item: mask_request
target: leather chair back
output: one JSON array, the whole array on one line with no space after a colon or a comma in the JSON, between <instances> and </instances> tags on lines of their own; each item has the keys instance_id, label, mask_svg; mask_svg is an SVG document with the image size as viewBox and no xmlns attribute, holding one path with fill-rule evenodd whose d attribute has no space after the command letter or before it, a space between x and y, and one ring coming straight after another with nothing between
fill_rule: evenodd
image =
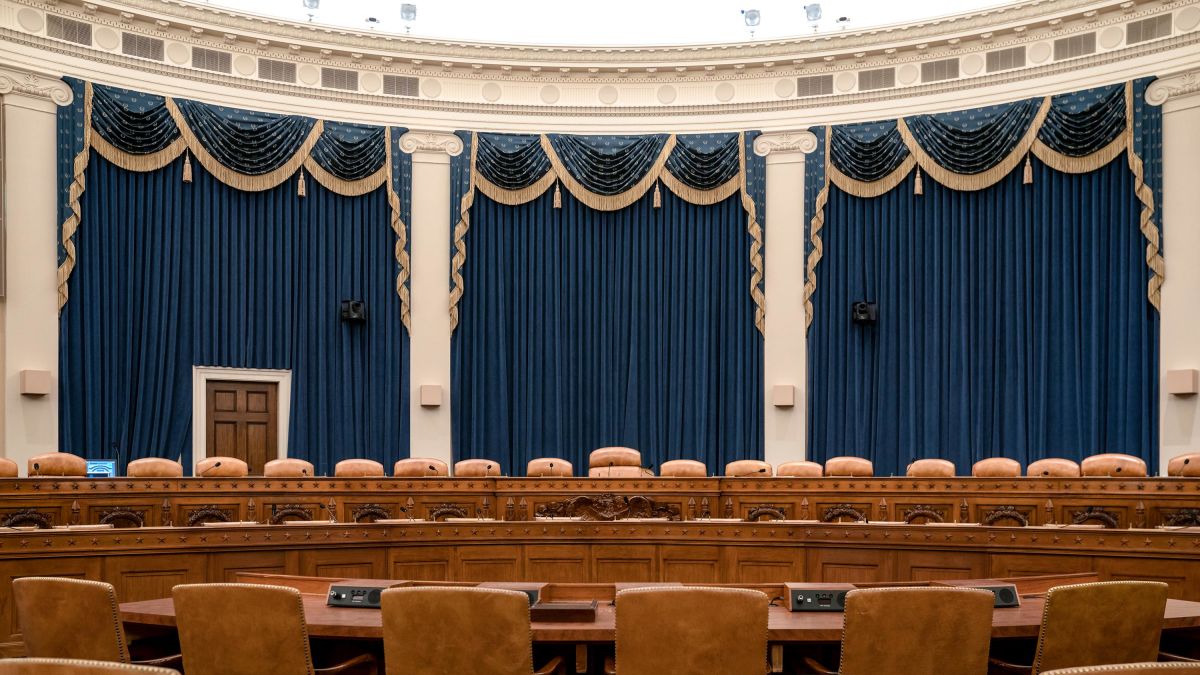
<instances>
[{"instance_id":1,"label":"leather chair back","mask_svg":"<svg viewBox=\"0 0 1200 675\"><path fill-rule=\"evenodd\" d=\"M573 467L571 463L565 460L558 458L539 458L528 461L526 475L529 477L573 477Z\"/></svg>"},{"instance_id":2,"label":"leather chair back","mask_svg":"<svg viewBox=\"0 0 1200 675\"><path fill-rule=\"evenodd\" d=\"M27 471L28 476L56 476L85 477L87 473L87 465L86 460L79 456L63 452L52 452L35 456L28 460Z\"/></svg>"},{"instance_id":3,"label":"leather chair back","mask_svg":"<svg viewBox=\"0 0 1200 675\"><path fill-rule=\"evenodd\" d=\"M335 477L351 477L355 478L366 477L382 477L386 476L384 466L379 462L373 460L356 458L341 460L335 465L334 474Z\"/></svg>"},{"instance_id":4,"label":"leather chair back","mask_svg":"<svg viewBox=\"0 0 1200 675\"><path fill-rule=\"evenodd\" d=\"M764 461L754 460L736 460L727 464L725 468L725 477L750 478L773 477L773 472L772 465Z\"/></svg>"},{"instance_id":5,"label":"leather chair back","mask_svg":"<svg viewBox=\"0 0 1200 675\"><path fill-rule=\"evenodd\" d=\"M529 675L533 672L529 599L525 593L511 590L467 587L414 587L385 590L381 596L386 675L430 675L478 673L493 675Z\"/></svg>"},{"instance_id":6,"label":"leather chair back","mask_svg":"<svg viewBox=\"0 0 1200 675\"><path fill-rule=\"evenodd\" d=\"M176 585L172 592L185 672L189 675L314 675L301 593L293 588L279 586L218 583Z\"/></svg>"},{"instance_id":7,"label":"leather chair back","mask_svg":"<svg viewBox=\"0 0 1200 675\"><path fill-rule=\"evenodd\" d=\"M10 659L0 660L0 675L127 675L131 674L154 675L179 675L178 671L172 669L139 665L134 665L87 660L40 658L31 658L27 659Z\"/></svg>"},{"instance_id":8,"label":"leather chair back","mask_svg":"<svg viewBox=\"0 0 1200 675\"><path fill-rule=\"evenodd\" d=\"M449 467L444 461L430 458L405 458L394 463L393 472L394 477L444 477L449 476Z\"/></svg>"},{"instance_id":9,"label":"leather chair back","mask_svg":"<svg viewBox=\"0 0 1200 675\"><path fill-rule=\"evenodd\" d=\"M1081 472L1079 464L1071 460L1060 458L1047 458L1030 463L1026 469L1026 475L1030 477L1052 477L1077 478L1081 476Z\"/></svg>"},{"instance_id":10,"label":"leather chair back","mask_svg":"<svg viewBox=\"0 0 1200 675\"><path fill-rule=\"evenodd\" d=\"M466 459L455 463L453 472L456 477L472 478L495 477L500 475L500 468L498 463L494 461L485 459Z\"/></svg>"},{"instance_id":11,"label":"leather chair back","mask_svg":"<svg viewBox=\"0 0 1200 675\"><path fill-rule=\"evenodd\" d=\"M1139 663L1060 669L1045 672L1044 675L1153 675L1161 673L1165 675L1200 675L1200 663L1194 662L1148 662L1146 663Z\"/></svg>"},{"instance_id":12,"label":"leather chair back","mask_svg":"<svg viewBox=\"0 0 1200 675\"><path fill-rule=\"evenodd\" d=\"M641 453L637 449L615 446L600 448L592 451L589 456L589 469L623 466L640 467L642 463Z\"/></svg>"},{"instance_id":13,"label":"leather chair back","mask_svg":"<svg viewBox=\"0 0 1200 675\"><path fill-rule=\"evenodd\" d=\"M954 477L956 474L956 467L954 463L948 460L932 458L917 459L907 467L906 475L909 477L928 478L941 478Z\"/></svg>"},{"instance_id":14,"label":"leather chair back","mask_svg":"<svg viewBox=\"0 0 1200 675\"><path fill-rule=\"evenodd\" d=\"M126 468L127 477L152 478L177 478L183 476L183 466L178 462L170 459L150 457L139 459L129 462Z\"/></svg>"},{"instance_id":15,"label":"leather chair back","mask_svg":"<svg viewBox=\"0 0 1200 675\"><path fill-rule=\"evenodd\" d=\"M297 478L313 477L315 473L315 468L313 464L304 460L293 458L281 458L268 461L264 466L264 477Z\"/></svg>"},{"instance_id":16,"label":"leather chair back","mask_svg":"<svg viewBox=\"0 0 1200 675\"><path fill-rule=\"evenodd\" d=\"M12 478L18 476L18 466L16 462L7 458L0 457L0 478Z\"/></svg>"},{"instance_id":17,"label":"leather chair back","mask_svg":"<svg viewBox=\"0 0 1200 675\"><path fill-rule=\"evenodd\" d=\"M1117 453L1107 453L1086 457L1080 464L1082 476L1087 477L1105 476L1114 477L1147 477L1147 468L1145 462L1141 459L1130 455Z\"/></svg>"},{"instance_id":18,"label":"leather chair back","mask_svg":"<svg viewBox=\"0 0 1200 675\"><path fill-rule=\"evenodd\" d=\"M680 675L696 673L720 673L724 675L760 675L766 671L767 650L768 598L763 592L742 589L686 587L638 588L619 591L616 596L616 671L622 675Z\"/></svg>"},{"instance_id":19,"label":"leather chair back","mask_svg":"<svg viewBox=\"0 0 1200 675\"><path fill-rule=\"evenodd\" d=\"M991 457L978 461L973 465L971 475L975 477L992 478L1006 478L1019 477L1021 473L1021 466L1019 462L1010 458L1000 457Z\"/></svg>"},{"instance_id":20,"label":"leather chair back","mask_svg":"<svg viewBox=\"0 0 1200 675\"><path fill-rule=\"evenodd\" d=\"M661 465L659 475L663 477L690 478L702 478L707 477L707 467L704 463L694 460L681 459L666 461Z\"/></svg>"},{"instance_id":21,"label":"leather chair back","mask_svg":"<svg viewBox=\"0 0 1200 675\"><path fill-rule=\"evenodd\" d=\"M1200 453L1190 453L1174 457L1169 461L1167 475L1171 476L1194 477L1200 476Z\"/></svg>"},{"instance_id":22,"label":"leather chair back","mask_svg":"<svg viewBox=\"0 0 1200 675\"><path fill-rule=\"evenodd\" d=\"M79 659L128 663L130 658L113 585L98 581L48 577L26 577L13 580L13 599L27 654L32 657Z\"/></svg>"},{"instance_id":23,"label":"leather chair back","mask_svg":"<svg viewBox=\"0 0 1200 675\"><path fill-rule=\"evenodd\" d=\"M776 469L775 476L788 477L818 478L823 476L824 470L822 465L818 463L809 461L793 461L780 464Z\"/></svg>"},{"instance_id":24,"label":"leather chair back","mask_svg":"<svg viewBox=\"0 0 1200 675\"><path fill-rule=\"evenodd\" d=\"M864 458L843 456L831 458L825 462L825 476L832 477L873 477L873 462Z\"/></svg>"},{"instance_id":25,"label":"leather chair back","mask_svg":"<svg viewBox=\"0 0 1200 675\"><path fill-rule=\"evenodd\" d=\"M1132 581L1118 581L1080 584L1054 587L1047 592L1033 667L1033 675L1050 670L1072 667L1156 661L1159 652L1160 636L1167 598L1167 584L1158 582Z\"/></svg>"},{"instance_id":26,"label":"leather chair back","mask_svg":"<svg viewBox=\"0 0 1200 675\"><path fill-rule=\"evenodd\" d=\"M198 477L213 478L219 477L224 478L248 476L249 468L246 462L238 458L221 456L213 457L207 457L196 462L194 476Z\"/></svg>"},{"instance_id":27,"label":"leather chair back","mask_svg":"<svg viewBox=\"0 0 1200 675\"><path fill-rule=\"evenodd\" d=\"M588 476L594 478L632 478L651 477L655 475L652 470L637 466L603 466L589 468Z\"/></svg>"},{"instance_id":28,"label":"leather chair back","mask_svg":"<svg viewBox=\"0 0 1200 675\"><path fill-rule=\"evenodd\" d=\"M988 672L988 655L991 640L994 596L991 592L977 589L939 588L880 588L850 591L846 598L839 675L981 675Z\"/></svg>"}]
</instances>

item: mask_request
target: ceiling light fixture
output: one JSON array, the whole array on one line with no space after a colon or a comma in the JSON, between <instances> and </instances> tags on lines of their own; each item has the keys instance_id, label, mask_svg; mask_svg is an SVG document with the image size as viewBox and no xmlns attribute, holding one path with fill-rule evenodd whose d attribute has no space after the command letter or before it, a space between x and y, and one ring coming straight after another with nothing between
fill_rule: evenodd
<instances>
[{"instance_id":1,"label":"ceiling light fixture","mask_svg":"<svg viewBox=\"0 0 1200 675\"><path fill-rule=\"evenodd\" d=\"M411 32L411 23L415 21L417 17L417 5L409 3L405 3L401 5L401 17L405 24L405 29L406 33Z\"/></svg>"},{"instance_id":2,"label":"ceiling light fixture","mask_svg":"<svg viewBox=\"0 0 1200 675\"><path fill-rule=\"evenodd\" d=\"M754 38L755 28L761 23L761 12L756 9L750 9L748 10L741 10L745 25L750 28L750 36L752 40Z\"/></svg>"},{"instance_id":3,"label":"ceiling light fixture","mask_svg":"<svg viewBox=\"0 0 1200 675\"><path fill-rule=\"evenodd\" d=\"M303 7L307 10L309 10L307 14L309 22L313 22L315 10L319 10L320 0L302 0Z\"/></svg>"}]
</instances>

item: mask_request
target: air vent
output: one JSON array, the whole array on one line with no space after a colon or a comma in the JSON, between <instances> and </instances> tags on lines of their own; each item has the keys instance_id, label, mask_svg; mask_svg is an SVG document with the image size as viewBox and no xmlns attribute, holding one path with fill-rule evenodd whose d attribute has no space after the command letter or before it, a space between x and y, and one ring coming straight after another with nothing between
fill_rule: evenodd
<instances>
[{"instance_id":1,"label":"air vent","mask_svg":"<svg viewBox=\"0 0 1200 675\"><path fill-rule=\"evenodd\" d=\"M54 15L47 15L47 33L49 37L87 46L92 46L92 28L91 24Z\"/></svg>"},{"instance_id":2,"label":"air vent","mask_svg":"<svg viewBox=\"0 0 1200 675\"><path fill-rule=\"evenodd\" d=\"M295 83L297 75L297 68L295 63L263 58L258 59L258 74L261 79L279 82L290 83Z\"/></svg>"},{"instance_id":3,"label":"air vent","mask_svg":"<svg viewBox=\"0 0 1200 675\"><path fill-rule=\"evenodd\" d=\"M383 80L383 93L386 95L410 97L417 97L419 90L419 78L415 77L388 75L384 75Z\"/></svg>"},{"instance_id":4,"label":"air vent","mask_svg":"<svg viewBox=\"0 0 1200 675\"><path fill-rule=\"evenodd\" d=\"M164 44L162 40L136 34L124 32L122 42L122 53L126 55L155 60L162 61L164 56Z\"/></svg>"},{"instance_id":5,"label":"air vent","mask_svg":"<svg viewBox=\"0 0 1200 675\"><path fill-rule=\"evenodd\" d=\"M829 95L833 93L833 75L820 75L816 76L801 77L797 78L797 97L807 97Z\"/></svg>"},{"instance_id":6,"label":"air vent","mask_svg":"<svg viewBox=\"0 0 1200 675\"><path fill-rule=\"evenodd\" d=\"M1133 44L1169 36L1171 32L1171 14L1163 14L1154 17L1130 23L1127 27L1126 44Z\"/></svg>"},{"instance_id":7,"label":"air vent","mask_svg":"<svg viewBox=\"0 0 1200 675\"><path fill-rule=\"evenodd\" d=\"M959 77L959 60L955 58L922 63L921 70L921 78L924 83L955 79Z\"/></svg>"},{"instance_id":8,"label":"air vent","mask_svg":"<svg viewBox=\"0 0 1200 675\"><path fill-rule=\"evenodd\" d=\"M1026 48L1023 46L1007 49L989 52L986 55L986 71L990 73L1026 67Z\"/></svg>"},{"instance_id":9,"label":"air vent","mask_svg":"<svg viewBox=\"0 0 1200 675\"><path fill-rule=\"evenodd\" d=\"M194 68L229 74L232 70L231 65L231 54L227 52L202 48L198 47L193 47L192 52L192 66Z\"/></svg>"},{"instance_id":10,"label":"air vent","mask_svg":"<svg viewBox=\"0 0 1200 675\"><path fill-rule=\"evenodd\" d=\"M867 71L860 71L858 74L858 87L860 91L864 91L891 88L895 86L895 68L885 68Z\"/></svg>"},{"instance_id":11,"label":"air vent","mask_svg":"<svg viewBox=\"0 0 1200 675\"><path fill-rule=\"evenodd\" d=\"M1092 54L1096 53L1096 33L1087 33L1066 38L1057 39L1054 43L1054 60L1058 61Z\"/></svg>"},{"instance_id":12,"label":"air vent","mask_svg":"<svg viewBox=\"0 0 1200 675\"><path fill-rule=\"evenodd\" d=\"M331 68L322 68L321 87L328 88L355 91L358 89L358 74L356 71Z\"/></svg>"}]
</instances>

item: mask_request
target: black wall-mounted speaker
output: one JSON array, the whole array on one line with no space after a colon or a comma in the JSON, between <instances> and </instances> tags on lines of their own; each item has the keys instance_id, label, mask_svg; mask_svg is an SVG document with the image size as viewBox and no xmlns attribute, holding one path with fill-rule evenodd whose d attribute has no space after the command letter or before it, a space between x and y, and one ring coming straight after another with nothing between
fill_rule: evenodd
<instances>
[{"instance_id":1,"label":"black wall-mounted speaker","mask_svg":"<svg viewBox=\"0 0 1200 675\"><path fill-rule=\"evenodd\" d=\"M856 301L852 303L851 311L852 315L852 322L860 324L873 324L877 322L878 315L877 304L865 301Z\"/></svg>"},{"instance_id":2,"label":"black wall-mounted speaker","mask_svg":"<svg viewBox=\"0 0 1200 675\"><path fill-rule=\"evenodd\" d=\"M366 321L366 312L365 303L360 300L343 300L341 303L341 317L342 321L360 323Z\"/></svg>"}]
</instances>

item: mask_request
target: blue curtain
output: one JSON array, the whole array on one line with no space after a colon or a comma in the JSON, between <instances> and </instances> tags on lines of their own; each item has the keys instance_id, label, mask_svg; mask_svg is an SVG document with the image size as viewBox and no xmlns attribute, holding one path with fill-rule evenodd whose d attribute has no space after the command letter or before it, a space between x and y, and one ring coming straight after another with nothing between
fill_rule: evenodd
<instances>
[{"instance_id":1,"label":"blue curtain","mask_svg":"<svg viewBox=\"0 0 1200 675\"><path fill-rule=\"evenodd\" d=\"M545 456L565 458L586 473L588 452L601 446L622 445L638 448L649 467L677 457L704 460L715 474L730 460L763 456L762 339L754 324L754 304L748 297L746 214L737 195L711 206L694 206L663 190L661 208L654 208L649 194L627 208L607 213L590 209L564 190L561 209L554 209L550 192L522 206L503 206L478 193L471 211L460 325L452 341L455 458L488 458L498 461L509 475L523 475L528 459Z\"/></svg>"}]
</instances>

